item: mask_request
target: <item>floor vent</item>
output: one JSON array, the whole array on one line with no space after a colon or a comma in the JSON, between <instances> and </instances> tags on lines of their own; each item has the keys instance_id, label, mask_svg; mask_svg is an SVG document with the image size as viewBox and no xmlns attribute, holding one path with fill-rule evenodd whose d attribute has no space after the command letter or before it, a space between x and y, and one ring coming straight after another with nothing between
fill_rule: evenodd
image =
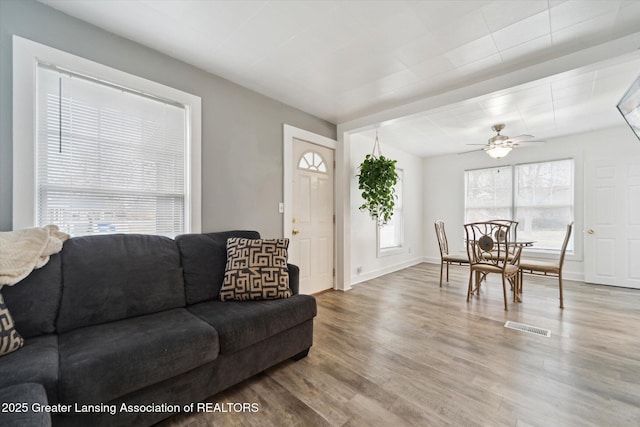
<instances>
[{"instance_id":1,"label":"floor vent","mask_svg":"<svg viewBox=\"0 0 640 427\"><path fill-rule=\"evenodd\" d=\"M518 330L527 333L540 336L549 337L551 336L551 331L549 330L533 326L523 324L515 322L507 321L504 326L507 328Z\"/></svg>"}]
</instances>

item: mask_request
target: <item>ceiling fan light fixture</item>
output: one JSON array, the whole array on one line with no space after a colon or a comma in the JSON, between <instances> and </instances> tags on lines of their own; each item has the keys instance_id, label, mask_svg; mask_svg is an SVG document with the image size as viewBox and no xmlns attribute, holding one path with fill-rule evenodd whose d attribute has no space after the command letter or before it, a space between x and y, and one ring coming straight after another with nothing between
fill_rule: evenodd
<instances>
[{"instance_id":1,"label":"ceiling fan light fixture","mask_svg":"<svg viewBox=\"0 0 640 427\"><path fill-rule=\"evenodd\" d=\"M505 157L512 149L512 147L504 146L494 146L486 150L486 153L491 157L495 159L499 159Z\"/></svg>"},{"instance_id":2,"label":"ceiling fan light fixture","mask_svg":"<svg viewBox=\"0 0 640 427\"><path fill-rule=\"evenodd\" d=\"M488 143L491 145L498 145L503 144L509 139L507 136L498 134L488 139Z\"/></svg>"}]
</instances>

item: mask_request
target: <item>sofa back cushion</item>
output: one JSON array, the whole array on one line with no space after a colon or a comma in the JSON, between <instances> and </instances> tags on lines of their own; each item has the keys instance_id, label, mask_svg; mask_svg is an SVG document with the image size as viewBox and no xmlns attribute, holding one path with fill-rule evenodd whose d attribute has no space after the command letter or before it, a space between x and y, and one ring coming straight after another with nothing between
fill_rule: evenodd
<instances>
[{"instance_id":1,"label":"sofa back cushion","mask_svg":"<svg viewBox=\"0 0 640 427\"><path fill-rule=\"evenodd\" d=\"M4 286L1 291L6 305L14 320L15 328L23 338L28 338L55 332L55 323L60 301L62 283L61 264L61 254L59 253L51 256L49 262L39 269L34 270L23 280L12 286Z\"/></svg>"},{"instance_id":2,"label":"sofa back cushion","mask_svg":"<svg viewBox=\"0 0 640 427\"><path fill-rule=\"evenodd\" d=\"M63 281L62 296L57 325L58 332L64 332L85 326L103 323L185 306L184 287L179 253L174 240L161 236L128 234L100 235L73 238L65 242L62 259L62 269Z\"/></svg>"},{"instance_id":3,"label":"sofa back cushion","mask_svg":"<svg viewBox=\"0 0 640 427\"><path fill-rule=\"evenodd\" d=\"M217 298L225 275L227 252L226 246L228 238L234 237L252 239L260 239L260 233L253 231L235 230L231 231L197 234L188 234L177 236L175 240L180 250L184 272L186 299L187 304L193 304Z\"/></svg>"}]
</instances>

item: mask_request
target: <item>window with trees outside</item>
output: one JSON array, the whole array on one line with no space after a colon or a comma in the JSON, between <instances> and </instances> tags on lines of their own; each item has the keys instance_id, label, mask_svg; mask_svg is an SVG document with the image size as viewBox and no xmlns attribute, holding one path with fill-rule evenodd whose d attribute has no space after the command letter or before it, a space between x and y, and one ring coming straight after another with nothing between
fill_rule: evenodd
<instances>
[{"instance_id":1,"label":"window with trees outside","mask_svg":"<svg viewBox=\"0 0 640 427\"><path fill-rule=\"evenodd\" d=\"M465 223L495 219L513 219L518 222L518 240L527 240L535 242L533 250L560 250L565 235L567 223L573 221L574 209L574 159L558 160L465 171ZM569 243L568 252L573 252L573 238Z\"/></svg>"}]
</instances>

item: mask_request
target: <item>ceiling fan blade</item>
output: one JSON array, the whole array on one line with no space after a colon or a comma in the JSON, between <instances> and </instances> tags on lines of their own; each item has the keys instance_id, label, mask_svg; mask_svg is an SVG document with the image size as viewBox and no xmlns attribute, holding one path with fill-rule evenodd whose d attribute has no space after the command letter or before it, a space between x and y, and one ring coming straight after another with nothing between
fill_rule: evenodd
<instances>
[{"instance_id":1,"label":"ceiling fan blade","mask_svg":"<svg viewBox=\"0 0 640 427\"><path fill-rule=\"evenodd\" d=\"M486 149L482 148L481 149L477 149L468 151L462 152L457 153L458 155L470 153L479 151L483 151ZM467 144L470 145L477 145L475 144ZM487 145L485 144L477 144L480 145Z\"/></svg>"},{"instance_id":2,"label":"ceiling fan blade","mask_svg":"<svg viewBox=\"0 0 640 427\"><path fill-rule=\"evenodd\" d=\"M511 145L514 147L518 146L521 147L526 147L530 146L529 144L531 143L531 147L532 146L536 144L543 144L547 142L547 141L540 140L537 140L533 141L526 141L518 142Z\"/></svg>"},{"instance_id":3,"label":"ceiling fan blade","mask_svg":"<svg viewBox=\"0 0 640 427\"><path fill-rule=\"evenodd\" d=\"M509 138L508 141L518 142L520 141L533 139L536 138L532 135L522 134L524 135L519 135L512 138Z\"/></svg>"},{"instance_id":4,"label":"ceiling fan blade","mask_svg":"<svg viewBox=\"0 0 640 427\"><path fill-rule=\"evenodd\" d=\"M487 144L485 143L481 144L467 144L465 145L474 146L487 146Z\"/></svg>"}]
</instances>

